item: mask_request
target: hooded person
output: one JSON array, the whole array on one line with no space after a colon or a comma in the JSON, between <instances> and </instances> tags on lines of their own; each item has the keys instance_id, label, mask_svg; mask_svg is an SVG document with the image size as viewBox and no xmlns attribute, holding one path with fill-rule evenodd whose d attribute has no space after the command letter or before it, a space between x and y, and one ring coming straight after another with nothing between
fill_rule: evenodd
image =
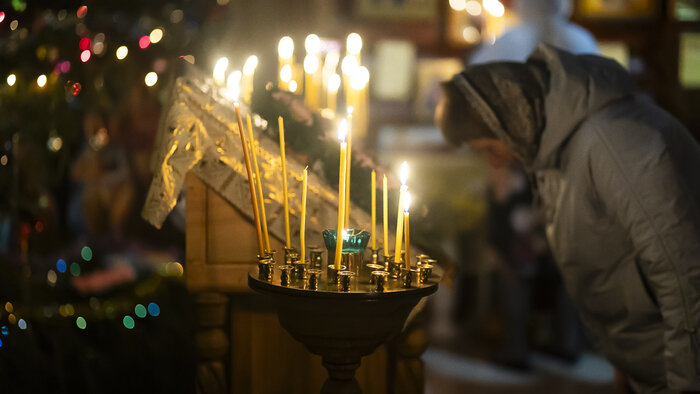
<instances>
[{"instance_id":1,"label":"hooded person","mask_svg":"<svg viewBox=\"0 0 700 394\"><path fill-rule=\"evenodd\" d=\"M539 43L545 43L578 54L598 54L598 47L596 41L590 33L582 27L570 22L569 17L571 12L572 0L513 0L512 9L519 20L518 24L509 29L492 44L485 44L475 51L469 59L469 64L477 64L496 61L512 61L523 62Z\"/></svg>"},{"instance_id":2,"label":"hooded person","mask_svg":"<svg viewBox=\"0 0 700 394\"><path fill-rule=\"evenodd\" d=\"M446 139L456 144L465 142L496 166L518 159L534 179L537 194L546 214L546 234L567 290L575 303L597 349L628 376L631 385L638 393L665 393L700 390L700 179L700 146L676 119L644 97L635 94L632 81L626 71L612 60L590 55L575 55L541 44L524 63L494 63L470 67L444 84L445 94L436 111L436 119Z\"/></svg>"}]
</instances>

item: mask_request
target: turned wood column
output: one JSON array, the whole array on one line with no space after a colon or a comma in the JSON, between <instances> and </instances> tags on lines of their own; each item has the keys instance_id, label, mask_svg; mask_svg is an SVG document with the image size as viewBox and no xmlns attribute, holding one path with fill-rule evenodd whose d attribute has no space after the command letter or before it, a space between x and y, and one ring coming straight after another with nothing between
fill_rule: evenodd
<instances>
[{"instance_id":1,"label":"turned wood column","mask_svg":"<svg viewBox=\"0 0 700 394\"><path fill-rule=\"evenodd\" d=\"M195 342L197 356L196 383L196 394L227 394L229 385L226 364L227 357L229 350L229 341L226 329L228 298L220 293L204 293L196 297L195 310L196 321Z\"/></svg>"}]
</instances>

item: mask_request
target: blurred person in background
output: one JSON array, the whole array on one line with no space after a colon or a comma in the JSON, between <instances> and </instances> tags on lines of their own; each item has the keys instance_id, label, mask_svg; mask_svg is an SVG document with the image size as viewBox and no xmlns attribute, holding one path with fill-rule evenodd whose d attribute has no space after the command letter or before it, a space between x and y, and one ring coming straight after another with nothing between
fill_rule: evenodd
<instances>
[{"instance_id":1,"label":"blurred person in background","mask_svg":"<svg viewBox=\"0 0 700 394\"><path fill-rule=\"evenodd\" d=\"M700 147L681 123L649 100L635 93L631 76L613 60L588 55L575 55L544 45L537 48L525 63L493 63L470 67L445 84L446 95L436 109L436 119L446 139L457 145L465 143L493 164L505 165L518 160L536 180L536 191L545 213L547 239L569 294L575 303L596 347L618 368L626 374L633 389L640 393L666 393L700 390L700 347L698 327L700 320L700 183Z\"/></svg>"},{"instance_id":2,"label":"blurred person in background","mask_svg":"<svg viewBox=\"0 0 700 394\"><path fill-rule=\"evenodd\" d=\"M497 275L497 288L503 327L499 348L491 358L500 364L522 370L529 366L531 336L541 339L542 349L567 361L575 361L580 353L578 319L571 303L564 291L545 242L543 216L532 204L532 195L524 169L518 162L498 163L489 171L487 185L488 212L487 217L487 237L489 245L485 252L486 262ZM470 65L499 61L523 62L539 43L545 43L578 54L598 54L598 46L593 36L583 28L569 21L572 8L572 0L513 0L511 8L520 23L506 30L493 44L484 43L467 59ZM531 335L529 327L537 326L533 321L533 305L539 305L549 311L551 324L538 330L543 335ZM458 300L458 308L462 301Z\"/></svg>"}]
</instances>

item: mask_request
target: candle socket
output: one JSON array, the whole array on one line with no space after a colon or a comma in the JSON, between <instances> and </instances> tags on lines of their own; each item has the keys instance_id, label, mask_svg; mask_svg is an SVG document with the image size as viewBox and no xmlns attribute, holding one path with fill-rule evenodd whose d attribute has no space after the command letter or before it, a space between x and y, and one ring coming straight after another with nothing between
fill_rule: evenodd
<instances>
[{"instance_id":1,"label":"candle socket","mask_svg":"<svg viewBox=\"0 0 700 394\"><path fill-rule=\"evenodd\" d=\"M310 246L309 251L310 256L309 261L310 265L308 266L312 269L317 269L321 270L323 262L322 255L323 251L320 247L316 246Z\"/></svg>"},{"instance_id":2,"label":"candle socket","mask_svg":"<svg viewBox=\"0 0 700 394\"><path fill-rule=\"evenodd\" d=\"M280 271L280 285L283 286L289 286L291 283L291 272L293 268L291 265L283 265L279 267Z\"/></svg>"},{"instance_id":3,"label":"candle socket","mask_svg":"<svg viewBox=\"0 0 700 394\"><path fill-rule=\"evenodd\" d=\"M419 266L420 271L421 283L425 283L429 281L432 275L432 273L433 265L431 264L424 263Z\"/></svg>"},{"instance_id":4,"label":"candle socket","mask_svg":"<svg viewBox=\"0 0 700 394\"><path fill-rule=\"evenodd\" d=\"M277 251L275 250L271 250L273 251L267 251L265 252L265 256L264 258L271 260L272 260L273 264L275 261L275 255Z\"/></svg>"},{"instance_id":5,"label":"candle socket","mask_svg":"<svg viewBox=\"0 0 700 394\"><path fill-rule=\"evenodd\" d=\"M365 265L365 272L371 273L375 271L383 271L385 270L383 265L375 264L370 263ZM372 283L372 278L370 274L370 283Z\"/></svg>"},{"instance_id":6,"label":"candle socket","mask_svg":"<svg viewBox=\"0 0 700 394\"><path fill-rule=\"evenodd\" d=\"M416 256L417 260L417 265L421 265L427 259L429 259L429 256L425 254L418 254L420 255Z\"/></svg>"},{"instance_id":7,"label":"candle socket","mask_svg":"<svg viewBox=\"0 0 700 394\"><path fill-rule=\"evenodd\" d=\"M371 253L370 255L371 257L372 264L379 264L379 250L378 248L376 249L370 249Z\"/></svg>"},{"instance_id":8,"label":"candle socket","mask_svg":"<svg viewBox=\"0 0 700 394\"><path fill-rule=\"evenodd\" d=\"M378 292L382 292L385 291L387 280L390 274L386 271L382 270L379 270L371 272L370 281L371 284L374 285L373 289Z\"/></svg>"},{"instance_id":9,"label":"candle socket","mask_svg":"<svg viewBox=\"0 0 700 394\"><path fill-rule=\"evenodd\" d=\"M285 248L284 251L284 261L286 265L290 265L295 261L299 259L299 255L297 251L293 248Z\"/></svg>"},{"instance_id":10,"label":"candle socket","mask_svg":"<svg viewBox=\"0 0 700 394\"><path fill-rule=\"evenodd\" d=\"M294 278L301 280L306 279L307 273L306 263L302 261L298 260L292 262L293 270L293 272Z\"/></svg>"},{"instance_id":11,"label":"candle socket","mask_svg":"<svg viewBox=\"0 0 700 394\"><path fill-rule=\"evenodd\" d=\"M341 259L341 264L347 266L347 271L351 271L357 274L359 274L360 269L363 265L363 258L362 253L343 253Z\"/></svg>"},{"instance_id":12,"label":"candle socket","mask_svg":"<svg viewBox=\"0 0 700 394\"><path fill-rule=\"evenodd\" d=\"M352 278L358 275L354 272L350 271L342 271L338 273L340 290L342 292L349 292Z\"/></svg>"},{"instance_id":13,"label":"candle socket","mask_svg":"<svg viewBox=\"0 0 700 394\"><path fill-rule=\"evenodd\" d=\"M340 269L336 269L334 265L330 264L327 268L327 274L328 284L337 285L339 277L338 273L346 270L347 267L342 265L341 264Z\"/></svg>"},{"instance_id":14,"label":"candle socket","mask_svg":"<svg viewBox=\"0 0 700 394\"><path fill-rule=\"evenodd\" d=\"M389 256L388 259L388 269L387 269L390 274L392 278L399 278L401 271L404 267L403 266L402 261L397 262L395 261L393 256Z\"/></svg>"},{"instance_id":15,"label":"candle socket","mask_svg":"<svg viewBox=\"0 0 700 394\"><path fill-rule=\"evenodd\" d=\"M411 269L401 268L400 272L400 276L401 282L403 288L410 288L413 286L414 278L415 274L414 269Z\"/></svg>"},{"instance_id":16,"label":"candle socket","mask_svg":"<svg viewBox=\"0 0 700 394\"><path fill-rule=\"evenodd\" d=\"M320 279L322 271L323 270L313 268L312 269L308 269L307 274L308 272L308 288L311 290L318 290L318 286Z\"/></svg>"},{"instance_id":17,"label":"candle socket","mask_svg":"<svg viewBox=\"0 0 700 394\"><path fill-rule=\"evenodd\" d=\"M270 281L273 279L273 275L274 265L275 265L274 260L268 259L259 259L258 264L258 276L259 280L266 281Z\"/></svg>"}]
</instances>

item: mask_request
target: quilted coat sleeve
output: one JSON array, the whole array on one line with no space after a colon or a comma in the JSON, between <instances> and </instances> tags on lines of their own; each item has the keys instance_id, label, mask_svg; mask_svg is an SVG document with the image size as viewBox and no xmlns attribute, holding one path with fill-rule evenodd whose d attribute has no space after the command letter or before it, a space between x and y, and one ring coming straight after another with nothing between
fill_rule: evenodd
<instances>
[{"instance_id":1,"label":"quilted coat sleeve","mask_svg":"<svg viewBox=\"0 0 700 394\"><path fill-rule=\"evenodd\" d=\"M697 193L700 174L687 173L688 161L700 160L697 145L689 136L685 138L685 131L671 128L670 134L663 134L649 126L621 123L613 130L598 129L596 136L599 140L591 157L591 175L595 190L607 214L614 216L634 244L637 259L658 302L664 320L664 357L668 387L673 390L700 390L700 348L699 344L700 308L700 211ZM678 141L686 141L690 147L683 147Z\"/></svg>"}]
</instances>

